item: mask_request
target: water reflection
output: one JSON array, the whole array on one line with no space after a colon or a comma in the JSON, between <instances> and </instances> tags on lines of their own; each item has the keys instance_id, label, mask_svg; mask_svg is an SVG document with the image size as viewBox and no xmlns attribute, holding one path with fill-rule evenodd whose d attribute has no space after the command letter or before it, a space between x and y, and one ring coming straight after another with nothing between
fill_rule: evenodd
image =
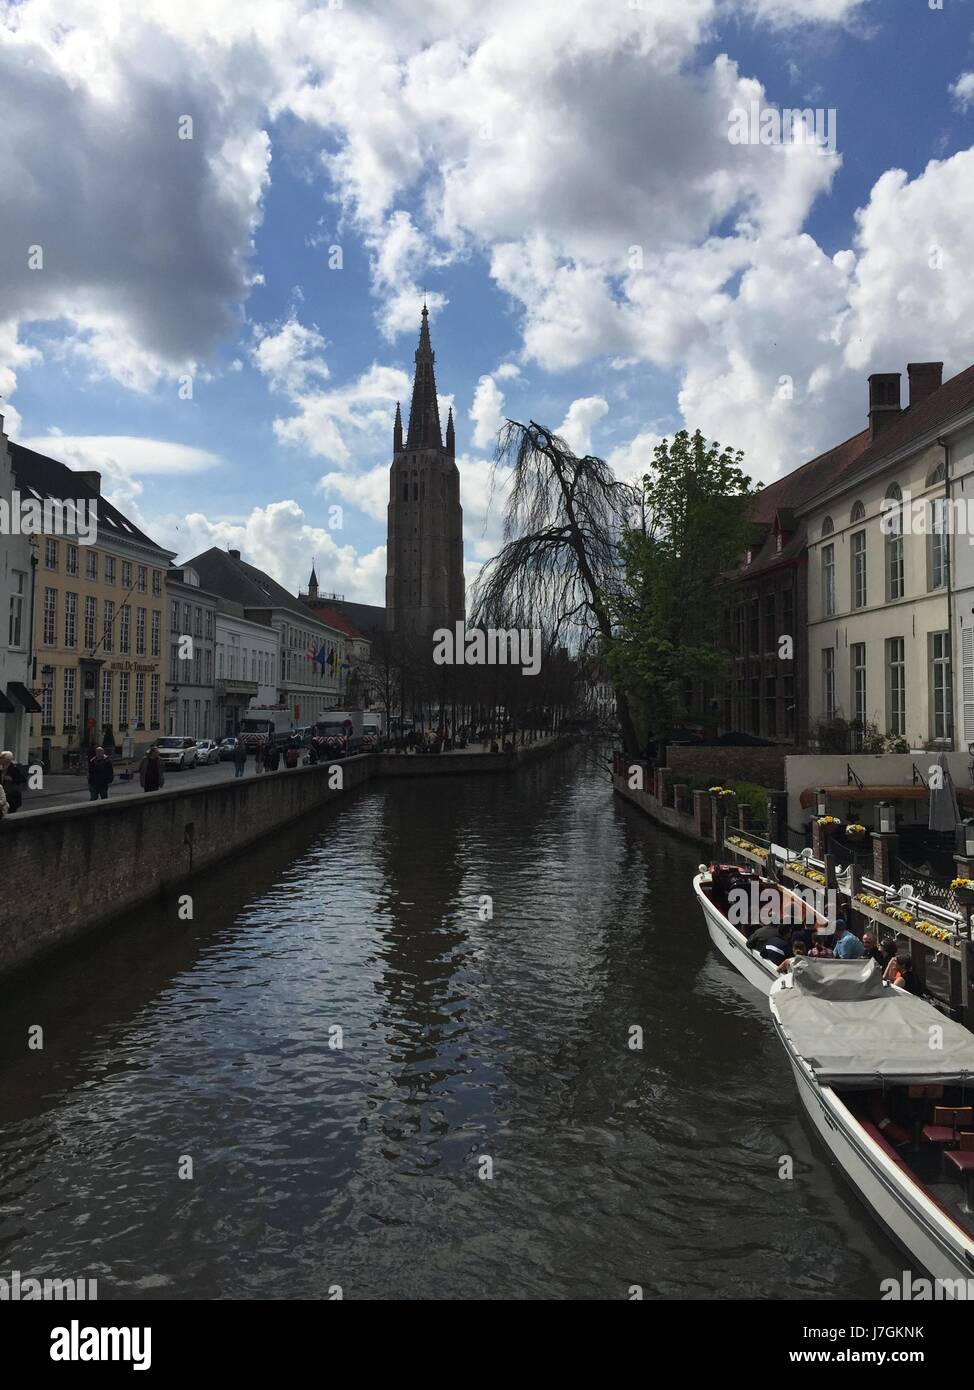
<instances>
[{"instance_id":1,"label":"water reflection","mask_svg":"<svg viewBox=\"0 0 974 1390\"><path fill-rule=\"evenodd\" d=\"M897 1259L798 1122L792 1083L761 1006L711 953L688 886L697 855L612 799L604 772L578 752L530 767L515 777L379 783L194 884L195 919L179 923L171 901L21 977L0 1021L0 1264L23 1271L98 1276L104 1297L321 1297L337 1282L349 1297L624 1297L635 1282L651 1297L871 1297ZM798 1176L788 1186L777 1179L779 1155L793 1154ZM45 1025L44 1052L25 1049L30 1023ZM193 1159L192 1181L177 1176L184 1157ZM485 894L494 906L488 921L477 911ZM633 1026L642 1029L642 1049L630 1047Z\"/></svg>"}]
</instances>

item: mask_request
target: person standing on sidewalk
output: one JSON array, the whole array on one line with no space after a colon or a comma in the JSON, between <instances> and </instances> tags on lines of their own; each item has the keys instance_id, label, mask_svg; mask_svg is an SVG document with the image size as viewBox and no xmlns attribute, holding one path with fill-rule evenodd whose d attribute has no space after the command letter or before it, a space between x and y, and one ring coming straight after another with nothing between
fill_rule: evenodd
<instances>
[{"instance_id":1,"label":"person standing on sidewalk","mask_svg":"<svg viewBox=\"0 0 974 1390\"><path fill-rule=\"evenodd\" d=\"M7 813L17 812L20 808L22 803L22 786L27 781L22 771L15 763L13 753L5 749L0 755L0 787L4 792L7 805Z\"/></svg>"},{"instance_id":2,"label":"person standing on sidewalk","mask_svg":"<svg viewBox=\"0 0 974 1390\"><path fill-rule=\"evenodd\" d=\"M242 739L238 737L233 753L233 760L235 771L235 778L241 778L244 774L247 755L247 751Z\"/></svg>"},{"instance_id":3,"label":"person standing on sidewalk","mask_svg":"<svg viewBox=\"0 0 974 1390\"><path fill-rule=\"evenodd\" d=\"M104 748L98 746L88 765L88 779L90 800L108 799L108 788L114 777L114 771L112 761L107 757Z\"/></svg>"},{"instance_id":4,"label":"person standing on sidewalk","mask_svg":"<svg viewBox=\"0 0 974 1390\"><path fill-rule=\"evenodd\" d=\"M139 770L140 784L145 792L160 790L164 785L165 778L163 766L157 748L152 746L142 760Z\"/></svg>"}]
</instances>

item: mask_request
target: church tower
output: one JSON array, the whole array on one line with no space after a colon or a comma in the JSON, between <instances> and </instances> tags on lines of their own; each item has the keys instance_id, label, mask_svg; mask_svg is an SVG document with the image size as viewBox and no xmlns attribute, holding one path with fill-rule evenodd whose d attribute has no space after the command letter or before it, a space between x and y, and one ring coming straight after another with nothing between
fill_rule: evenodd
<instances>
[{"instance_id":1,"label":"church tower","mask_svg":"<svg viewBox=\"0 0 974 1390\"><path fill-rule=\"evenodd\" d=\"M413 632L425 635L440 627L451 627L465 617L465 588L463 572L462 527L458 469L455 462L455 435L451 409L447 422L445 447L441 433L427 308L423 306L408 429L404 442L401 412L397 403L394 427L394 456L390 472L390 499L388 509L386 612L388 628L400 633Z\"/></svg>"}]
</instances>

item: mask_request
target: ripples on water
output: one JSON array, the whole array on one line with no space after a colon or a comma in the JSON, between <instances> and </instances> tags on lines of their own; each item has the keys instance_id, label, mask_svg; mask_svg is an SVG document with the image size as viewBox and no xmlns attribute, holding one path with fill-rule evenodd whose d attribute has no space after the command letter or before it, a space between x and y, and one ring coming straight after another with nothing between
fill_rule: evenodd
<instances>
[{"instance_id":1,"label":"ripples on water","mask_svg":"<svg viewBox=\"0 0 974 1390\"><path fill-rule=\"evenodd\" d=\"M613 799L605 771L582 749L504 778L384 782L223 867L195 888L195 922L177 922L174 907L152 911L20 978L0 1025L0 1271L98 1278L99 1296L313 1298L340 1284L346 1298L625 1298L634 1283L649 1297L872 1298L899 1260L799 1122L793 1084L759 999L712 953L689 886L697 854ZM45 1026L44 1052L24 1049L29 1024ZM795 1181L778 1180L779 1155L795 1157ZM631 1026L644 1029L643 1050L628 1047ZM480 921L481 895L492 897L493 919ZM189 1155L195 1176L179 1180L179 1161Z\"/></svg>"}]
</instances>

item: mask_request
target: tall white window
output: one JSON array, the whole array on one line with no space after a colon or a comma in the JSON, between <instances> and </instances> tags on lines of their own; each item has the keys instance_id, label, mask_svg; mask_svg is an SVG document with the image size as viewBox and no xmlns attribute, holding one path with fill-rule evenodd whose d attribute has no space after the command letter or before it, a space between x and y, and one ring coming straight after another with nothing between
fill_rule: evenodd
<instances>
[{"instance_id":1,"label":"tall white window","mask_svg":"<svg viewBox=\"0 0 974 1390\"><path fill-rule=\"evenodd\" d=\"M24 644L24 598L26 590L26 573L15 571L12 574L12 590L10 598L8 633L8 646L12 649L20 649Z\"/></svg>"},{"instance_id":2,"label":"tall white window","mask_svg":"<svg viewBox=\"0 0 974 1390\"><path fill-rule=\"evenodd\" d=\"M103 614L103 647L106 652L114 651L113 636L115 609L114 602L110 600L105 600Z\"/></svg>"},{"instance_id":3,"label":"tall white window","mask_svg":"<svg viewBox=\"0 0 974 1390\"><path fill-rule=\"evenodd\" d=\"M77 593L65 592L65 610L64 643L65 647L72 648L76 645L77 600Z\"/></svg>"},{"instance_id":4,"label":"tall white window","mask_svg":"<svg viewBox=\"0 0 974 1390\"><path fill-rule=\"evenodd\" d=\"M866 647L864 643L853 643L850 648L850 659L852 679L851 702L853 719L858 725L861 733L866 721Z\"/></svg>"},{"instance_id":5,"label":"tall white window","mask_svg":"<svg viewBox=\"0 0 974 1390\"><path fill-rule=\"evenodd\" d=\"M136 629L136 655L145 655L146 649L146 609L142 607L137 608Z\"/></svg>"},{"instance_id":6,"label":"tall white window","mask_svg":"<svg viewBox=\"0 0 974 1390\"><path fill-rule=\"evenodd\" d=\"M43 640L45 645L55 645L56 641L57 606L57 590L53 588L45 588L44 595L43 628Z\"/></svg>"},{"instance_id":7,"label":"tall white window","mask_svg":"<svg viewBox=\"0 0 974 1390\"><path fill-rule=\"evenodd\" d=\"M887 506L885 510L886 542L886 593L887 601L899 600L904 594L903 522L901 505L888 506L891 503L902 504L902 493L898 486L894 483L888 490L886 496Z\"/></svg>"},{"instance_id":8,"label":"tall white window","mask_svg":"<svg viewBox=\"0 0 974 1390\"><path fill-rule=\"evenodd\" d=\"M948 540L946 520L946 498L935 498L931 505L930 532L930 589L937 589L946 587L948 580Z\"/></svg>"},{"instance_id":9,"label":"tall white window","mask_svg":"<svg viewBox=\"0 0 974 1390\"><path fill-rule=\"evenodd\" d=\"M151 655L157 658L160 654L160 631L161 615L158 610L153 610L151 617Z\"/></svg>"},{"instance_id":10,"label":"tall white window","mask_svg":"<svg viewBox=\"0 0 974 1390\"><path fill-rule=\"evenodd\" d=\"M112 725L112 682L113 672L103 669L101 675L101 718L103 727Z\"/></svg>"},{"instance_id":11,"label":"tall white window","mask_svg":"<svg viewBox=\"0 0 974 1390\"><path fill-rule=\"evenodd\" d=\"M145 712L144 706L145 702L145 675L141 672L137 672L135 676L135 720L138 725L144 724Z\"/></svg>"},{"instance_id":12,"label":"tall white window","mask_svg":"<svg viewBox=\"0 0 974 1390\"><path fill-rule=\"evenodd\" d=\"M127 728L129 720L129 686L130 678L128 672L120 672L119 677L119 702L118 709L119 727Z\"/></svg>"},{"instance_id":13,"label":"tall white window","mask_svg":"<svg viewBox=\"0 0 974 1390\"><path fill-rule=\"evenodd\" d=\"M160 679L158 674L153 673L150 677L150 721L153 726L158 726L159 720L159 709Z\"/></svg>"},{"instance_id":14,"label":"tall white window","mask_svg":"<svg viewBox=\"0 0 974 1390\"><path fill-rule=\"evenodd\" d=\"M934 739L953 740L952 712L952 683L949 638L948 632L936 632L931 635L932 730Z\"/></svg>"},{"instance_id":15,"label":"tall white window","mask_svg":"<svg viewBox=\"0 0 974 1390\"><path fill-rule=\"evenodd\" d=\"M128 655L130 651L130 608L128 604L124 604L120 611L119 638L119 649L120 653Z\"/></svg>"},{"instance_id":16,"label":"tall white window","mask_svg":"<svg viewBox=\"0 0 974 1390\"><path fill-rule=\"evenodd\" d=\"M42 725L46 728L52 727L54 723L54 681L53 670L49 670L42 673L41 705L42 709L41 715Z\"/></svg>"},{"instance_id":17,"label":"tall white window","mask_svg":"<svg viewBox=\"0 0 974 1390\"><path fill-rule=\"evenodd\" d=\"M87 651L93 651L96 640L96 599L91 596L86 596L84 602L84 646Z\"/></svg>"},{"instance_id":18,"label":"tall white window","mask_svg":"<svg viewBox=\"0 0 974 1390\"><path fill-rule=\"evenodd\" d=\"M888 678L888 706L887 715L888 733L904 738L906 730L905 640L901 637L887 639L886 647Z\"/></svg>"},{"instance_id":19,"label":"tall white window","mask_svg":"<svg viewBox=\"0 0 974 1390\"><path fill-rule=\"evenodd\" d=\"M835 601L835 557L834 544L830 544L823 547L822 553L823 595L823 603L824 613L826 617L834 616L836 610Z\"/></svg>"},{"instance_id":20,"label":"tall white window","mask_svg":"<svg viewBox=\"0 0 974 1390\"><path fill-rule=\"evenodd\" d=\"M851 542L853 607L857 609L864 608L867 602L866 567L866 531L858 531L852 535Z\"/></svg>"},{"instance_id":21,"label":"tall white window","mask_svg":"<svg viewBox=\"0 0 974 1390\"><path fill-rule=\"evenodd\" d=\"M835 653L834 648L825 648L822 652L823 698L825 717L827 721L834 720L836 713L835 684Z\"/></svg>"},{"instance_id":22,"label":"tall white window","mask_svg":"<svg viewBox=\"0 0 974 1390\"><path fill-rule=\"evenodd\" d=\"M63 724L66 731L76 723L75 699L76 689L76 671L72 668L66 668L64 672L64 687Z\"/></svg>"}]
</instances>

